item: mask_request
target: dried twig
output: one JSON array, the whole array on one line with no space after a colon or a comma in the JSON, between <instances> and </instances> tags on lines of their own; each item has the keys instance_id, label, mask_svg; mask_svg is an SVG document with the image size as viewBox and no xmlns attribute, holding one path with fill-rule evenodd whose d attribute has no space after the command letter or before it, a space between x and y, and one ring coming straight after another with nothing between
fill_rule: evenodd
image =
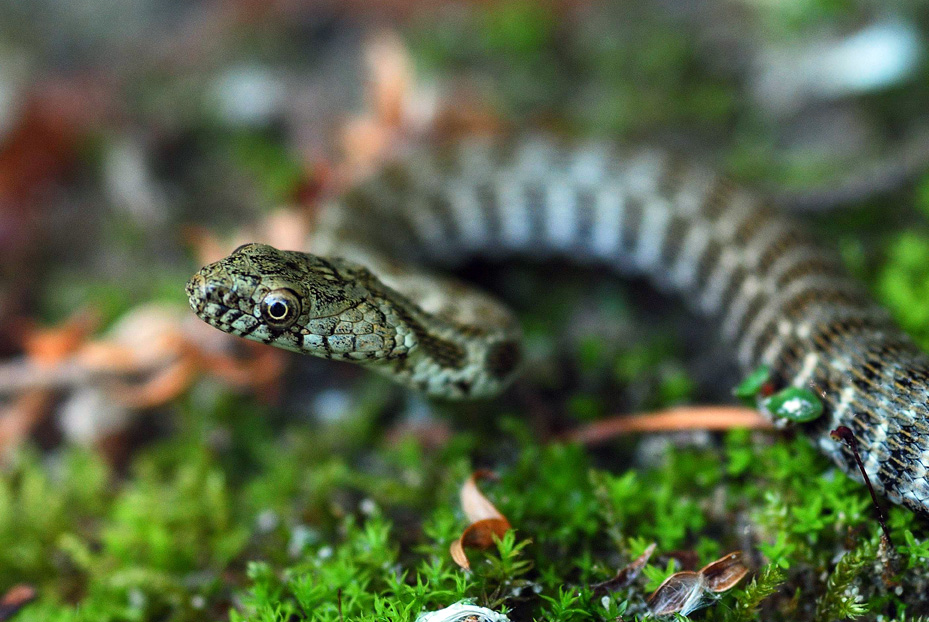
<instances>
[{"instance_id":1,"label":"dried twig","mask_svg":"<svg viewBox=\"0 0 929 622\"><path fill-rule=\"evenodd\" d=\"M772 424L756 411L745 407L723 406L688 406L645 414L611 417L574 430L565 436L565 440L591 445L602 443L627 434L646 432L669 432L687 430L710 430L717 431L738 428L763 429L773 429Z\"/></svg>"}]
</instances>

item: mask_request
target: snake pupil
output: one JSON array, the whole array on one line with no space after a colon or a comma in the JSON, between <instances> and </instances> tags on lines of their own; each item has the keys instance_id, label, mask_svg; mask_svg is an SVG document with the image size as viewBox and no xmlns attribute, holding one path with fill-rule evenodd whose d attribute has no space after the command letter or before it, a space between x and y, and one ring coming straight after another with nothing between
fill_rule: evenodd
<instances>
[{"instance_id":1,"label":"snake pupil","mask_svg":"<svg viewBox=\"0 0 929 622\"><path fill-rule=\"evenodd\" d=\"M287 306L283 302L277 301L268 306L268 313L273 319L280 320L285 318L287 314Z\"/></svg>"},{"instance_id":2,"label":"snake pupil","mask_svg":"<svg viewBox=\"0 0 929 622\"><path fill-rule=\"evenodd\" d=\"M296 293L289 289L281 288L268 293L261 303L260 310L263 317L268 324L277 329L287 328L297 319L300 313L300 304Z\"/></svg>"}]
</instances>

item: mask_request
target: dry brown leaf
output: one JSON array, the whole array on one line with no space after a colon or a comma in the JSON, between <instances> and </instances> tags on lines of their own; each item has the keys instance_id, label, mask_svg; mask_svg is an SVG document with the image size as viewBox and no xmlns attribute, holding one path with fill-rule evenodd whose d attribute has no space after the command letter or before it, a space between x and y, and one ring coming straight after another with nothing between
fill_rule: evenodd
<instances>
[{"instance_id":1,"label":"dry brown leaf","mask_svg":"<svg viewBox=\"0 0 929 622\"><path fill-rule=\"evenodd\" d=\"M366 46L365 56L367 65L366 92L368 104L364 112L348 119L341 130L341 143L345 160L336 167L339 179L349 185L367 175L402 150L404 146L433 129L436 121L436 99L435 91L416 83L412 60L400 37L393 32L385 31L371 37Z\"/></svg>"},{"instance_id":2,"label":"dry brown leaf","mask_svg":"<svg viewBox=\"0 0 929 622\"><path fill-rule=\"evenodd\" d=\"M371 100L372 114L384 125L399 126L403 118L414 85L414 75L412 61L401 39L396 33L389 31L382 31L372 37L366 47L365 59L368 67L368 95Z\"/></svg>"},{"instance_id":3,"label":"dry brown leaf","mask_svg":"<svg viewBox=\"0 0 929 622\"><path fill-rule=\"evenodd\" d=\"M699 573L691 571L685 571L676 573L667 578L647 600L648 607L653 616L662 616L680 612L682 615L686 615L700 607L704 597Z\"/></svg>"},{"instance_id":4,"label":"dry brown leaf","mask_svg":"<svg viewBox=\"0 0 929 622\"><path fill-rule=\"evenodd\" d=\"M62 363L85 345L89 336L99 323L99 316L87 310L80 310L60 325L46 329L31 329L27 331L23 343L27 371L25 375L34 377L58 368ZM42 388L26 387L0 414L0 454L6 455L7 450L23 442L37 425L52 412L53 394Z\"/></svg>"},{"instance_id":5,"label":"dry brown leaf","mask_svg":"<svg viewBox=\"0 0 929 622\"><path fill-rule=\"evenodd\" d=\"M231 385L243 388L260 388L275 383L280 377L286 365L286 356L283 351L265 347L261 344L249 342L243 344L247 354L240 358L223 353L217 354L208 354L203 352L199 354L202 367L209 374Z\"/></svg>"},{"instance_id":6,"label":"dry brown leaf","mask_svg":"<svg viewBox=\"0 0 929 622\"><path fill-rule=\"evenodd\" d=\"M362 176L374 167L389 150L393 133L391 129L384 126L375 119L367 117L362 117L347 121L342 130L342 137L343 149L346 157L344 178L352 180Z\"/></svg>"},{"instance_id":7,"label":"dry brown leaf","mask_svg":"<svg viewBox=\"0 0 929 622\"><path fill-rule=\"evenodd\" d=\"M504 518L498 518L496 519L486 519L474 522L463 532L460 541L463 547L474 548L481 550L489 548L494 545L494 538L501 539L510 528L509 522Z\"/></svg>"},{"instance_id":8,"label":"dry brown leaf","mask_svg":"<svg viewBox=\"0 0 929 622\"><path fill-rule=\"evenodd\" d=\"M680 613L685 616L707 603L708 596L731 589L749 572L743 560L742 551L736 551L710 563L697 572L688 571L675 573L668 577L648 599L647 603L652 614L658 616Z\"/></svg>"},{"instance_id":9,"label":"dry brown leaf","mask_svg":"<svg viewBox=\"0 0 929 622\"><path fill-rule=\"evenodd\" d=\"M501 539L511 527L505 518L500 519L489 519L481 520L471 524L463 533L461 537L450 545L450 552L454 561L461 567L465 569L470 569L470 563L463 548L474 548L480 550L486 550L494 545L494 538Z\"/></svg>"},{"instance_id":10,"label":"dry brown leaf","mask_svg":"<svg viewBox=\"0 0 929 622\"><path fill-rule=\"evenodd\" d=\"M366 92L369 103L365 112L347 120L342 129L342 145L345 158L342 177L350 182L366 175L389 156L395 145L403 137L403 124L409 104L414 98L412 64L400 38L394 33L383 31L370 38L365 48L365 58L367 67Z\"/></svg>"},{"instance_id":11,"label":"dry brown leaf","mask_svg":"<svg viewBox=\"0 0 929 622\"><path fill-rule=\"evenodd\" d=\"M463 549L462 541L460 538L452 543L450 547L450 554L454 562L460 567L467 570L470 570L470 563Z\"/></svg>"},{"instance_id":12,"label":"dry brown leaf","mask_svg":"<svg viewBox=\"0 0 929 622\"><path fill-rule=\"evenodd\" d=\"M294 209L279 209L268 214L261 224L261 238L267 239L268 243L278 248L296 250L301 250L305 247L310 228L308 220L302 211Z\"/></svg>"},{"instance_id":13,"label":"dry brown leaf","mask_svg":"<svg viewBox=\"0 0 929 622\"><path fill-rule=\"evenodd\" d=\"M502 514L483 494L477 486L477 480L482 479L496 480L496 476L493 472L485 470L478 470L471 475L462 487L460 493L460 500L462 508L466 516L472 523L485 519L504 518Z\"/></svg>"},{"instance_id":14,"label":"dry brown leaf","mask_svg":"<svg viewBox=\"0 0 929 622\"><path fill-rule=\"evenodd\" d=\"M196 376L197 362L191 357L183 357L165 368L156 372L140 383L136 384L119 386L112 389L113 397L126 407L134 409L152 408L166 403L181 395L192 383Z\"/></svg>"},{"instance_id":15,"label":"dry brown leaf","mask_svg":"<svg viewBox=\"0 0 929 622\"><path fill-rule=\"evenodd\" d=\"M741 551L736 551L709 564L699 571L704 580L706 590L716 593L726 591L735 586L750 571L743 561L743 555Z\"/></svg>"},{"instance_id":16,"label":"dry brown leaf","mask_svg":"<svg viewBox=\"0 0 929 622\"><path fill-rule=\"evenodd\" d=\"M154 304L138 306L126 314L100 339L91 341L86 337L92 326L87 314L76 316L61 326L32 333L28 356L0 365L0 394L13 396L0 421L0 452L21 442L51 410L49 406L53 391L94 389L105 394L108 402L125 410L124 425L131 421L130 412L167 403L182 394L200 374L210 375L230 384L252 390L268 400L273 398L286 360L281 351L249 343L241 359L227 353L233 339L199 321L185 322L189 313L185 308ZM83 431L101 428L113 432L113 425L98 426L89 420L77 427ZM92 409L76 419L103 417ZM82 438L86 442L94 442L93 438Z\"/></svg>"},{"instance_id":17,"label":"dry brown leaf","mask_svg":"<svg viewBox=\"0 0 929 622\"><path fill-rule=\"evenodd\" d=\"M226 245L215 234L203 227L192 225L185 225L182 230L182 235L184 242L192 248L197 258L197 263L204 265L220 260L227 254L226 250Z\"/></svg>"},{"instance_id":18,"label":"dry brown leaf","mask_svg":"<svg viewBox=\"0 0 929 622\"><path fill-rule=\"evenodd\" d=\"M640 556L619 570L614 577L606 581L590 586L594 593L605 593L612 592L630 585L639 574L647 563L656 548L656 543L651 543Z\"/></svg>"},{"instance_id":19,"label":"dry brown leaf","mask_svg":"<svg viewBox=\"0 0 929 622\"><path fill-rule=\"evenodd\" d=\"M489 548L494 545L494 538L502 538L511 527L509 521L499 511L483 494L477 486L477 479L491 479L495 477L492 472L480 470L474 472L463 485L460 492L460 500L463 511L471 523L459 539L452 543L450 550L451 555L456 564L465 569L470 569L470 563L464 551L465 547L483 550Z\"/></svg>"},{"instance_id":20,"label":"dry brown leaf","mask_svg":"<svg viewBox=\"0 0 929 622\"><path fill-rule=\"evenodd\" d=\"M85 309L79 311L57 326L51 328L30 330L24 338L23 347L26 354L35 364L46 367L56 364L79 349L86 341L89 336L99 325L99 317L94 313Z\"/></svg>"}]
</instances>

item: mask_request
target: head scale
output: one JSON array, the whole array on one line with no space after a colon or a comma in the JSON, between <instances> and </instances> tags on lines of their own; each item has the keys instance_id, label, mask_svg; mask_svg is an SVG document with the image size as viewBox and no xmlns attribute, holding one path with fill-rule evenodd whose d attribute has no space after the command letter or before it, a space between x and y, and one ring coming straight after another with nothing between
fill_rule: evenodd
<instances>
[{"instance_id":1,"label":"head scale","mask_svg":"<svg viewBox=\"0 0 929 622\"><path fill-rule=\"evenodd\" d=\"M374 360L393 347L394 330L387 326L369 287L373 278L365 270L339 260L330 261L307 253L280 250L264 244L245 244L222 260L205 266L188 280L186 290L191 308L201 319L225 332L293 351L331 358L358 360Z\"/></svg>"}]
</instances>

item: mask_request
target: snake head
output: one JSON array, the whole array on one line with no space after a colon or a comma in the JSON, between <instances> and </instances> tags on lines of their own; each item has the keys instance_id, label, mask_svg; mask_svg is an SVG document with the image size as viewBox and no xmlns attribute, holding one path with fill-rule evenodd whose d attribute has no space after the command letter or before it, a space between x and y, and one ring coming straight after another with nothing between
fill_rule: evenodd
<instances>
[{"instance_id":1,"label":"snake head","mask_svg":"<svg viewBox=\"0 0 929 622\"><path fill-rule=\"evenodd\" d=\"M377 292L383 287L366 269L341 259L326 259L307 253L280 250L268 245L252 243L241 246L228 256L199 270L187 283L186 290L191 308L201 319L225 332L292 351L328 358L359 361L375 361L402 355L412 344L413 336L404 322L385 309Z\"/></svg>"}]
</instances>

